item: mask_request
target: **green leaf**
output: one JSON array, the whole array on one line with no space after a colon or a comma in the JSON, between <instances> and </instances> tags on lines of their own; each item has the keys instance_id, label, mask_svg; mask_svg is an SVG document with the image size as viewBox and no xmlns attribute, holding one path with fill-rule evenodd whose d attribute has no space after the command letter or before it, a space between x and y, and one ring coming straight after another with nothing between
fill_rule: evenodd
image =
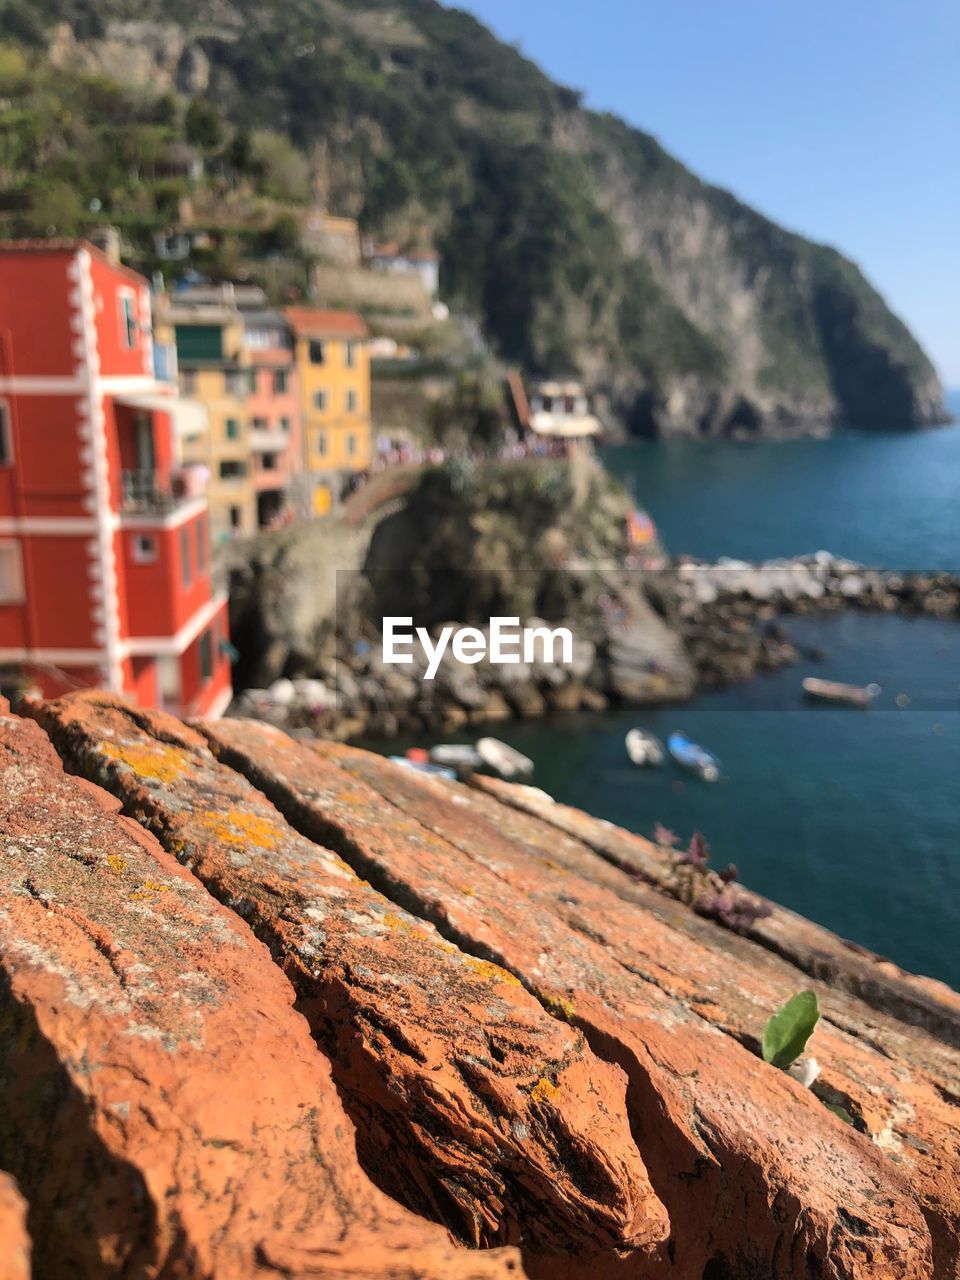
<instances>
[{"instance_id":1,"label":"green leaf","mask_svg":"<svg viewBox=\"0 0 960 1280\"><path fill-rule=\"evenodd\" d=\"M848 1125L854 1125L854 1121L852 1115L842 1105L825 1103L826 1108Z\"/></svg>"},{"instance_id":2,"label":"green leaf","mask_svg":"<svg viewBox=\"0 0 960 1280\"><path fill-rule=\"evenodd\" d=\"M803 991L790 999L770 1018L764 1029L762 1043L763 1060L781 1069L786 1069L802 1054L819 1018L819 1009L816 994L811 991Z\"/></svg>"}]
</instances>

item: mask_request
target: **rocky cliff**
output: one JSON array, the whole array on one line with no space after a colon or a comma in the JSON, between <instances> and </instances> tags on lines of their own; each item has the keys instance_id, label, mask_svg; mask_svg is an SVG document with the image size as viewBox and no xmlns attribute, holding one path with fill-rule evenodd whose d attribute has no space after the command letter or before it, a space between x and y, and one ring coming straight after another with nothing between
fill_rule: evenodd
<instances>
[{"instance_id":1,"label":"rocky cliff","mask_svg":"<svg viewBox=\"0 0 960 1280\"><path fill-rule=\"evenodd\" d=\"M918 426L946 419L937 376L916 341L849 259L776 226L728 193L700 181L643 132L582 107L577 92L559 86L463 12L426 0L200 0L4 0L0 13L4 32L31 51L32 64L4 72L14 108L5 162L12 208L36 230L80 222L91 198L120 223L150 270L151 232L169 225L184 195L214 216L226 197L247 191L262 199L244 234L265 233L272 253L289 246L289 216L283 234L267 232L281 202L318 198L335 212L357 214L368 233L442 251L444 296L481 320L501 354L536 371L580 370L609 417L642 434L742 435L799 432L840 422L873 428ZM183 134L208 176L188 191L182 180ZM204 270L229 270L225 249L199 264Z\"/></svg>"},{"instance_id":2,"label":"rocky cliff","mask_svg":"<svg viewBox=\"0 0 960 1280\"><path fill-rule=\"evenodd\" d=\"M271 727L233 719L190 727L95 692L26 706L30 721L0 709L0 1251L5 1276L24 1277L30 1250L36 1277L422 1277L663 1280L948 1280L960 1268L960 998L773 906L732 917L679 894L673 853L529 789L487 781L472 788L426 779L352 747L296 743ZM767 1016L801 987L817 992L824 1016L811 1044L823 1069L812 1090L759 1058L758 1039Z\"/></svg>"}]
</instances>

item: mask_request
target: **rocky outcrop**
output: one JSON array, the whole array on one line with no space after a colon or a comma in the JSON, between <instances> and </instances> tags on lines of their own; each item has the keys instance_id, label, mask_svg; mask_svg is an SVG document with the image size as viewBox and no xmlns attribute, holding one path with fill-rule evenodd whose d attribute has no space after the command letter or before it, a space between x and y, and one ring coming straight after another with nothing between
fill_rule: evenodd
<instances>
[{"instance_id":1,"label":"rocky outcrop","mask_svg":"<svg viewBox=\"0 0 960 1280\"><path fill-rule=\"evenodd\" d=\"M38 1276L65 1257L76 1275L494 1276L525 1273L543 1280L955 1280L960 1273L960 999L941 985L914 977L775 906L744 930L681 900L674 853L527 789L488 780L472 788L415 775L371 754L328 743L297 743L270 726L235 719L190 728L98 694L28 707L41 726L1 717L0 969L3 976L0 1160L27 1202ZM760 1060L758 1043L768 1015L802 987L816 991L823 1015L810 1047L821 1068L812 1089ZM15 1237L22 1203L0 1179L0 1238ZM88 780L65 776L52 746Z\"/></svg>"},{"instance_id":2,"label":"rocky outcrop","mask_svg":"<svg viewBox=\"0 0 960 1280\"><path fill-rule=\"evenodd\" d=\"M150 716L93 696L40 711L41 718L71 763L118 794L217 897L234 906L266 943L299 994L298 1007L332 1060L336 1082L357 1129L360 1158L377 1181L409 1206L449 1225L473 1245L522 1240L534 1246L583 1252L643 1246L664 1238L668 1219L650 1187L627 1125L622 1074L593 1058L581 1034L557 1022L504 970L448 945L435 930L362 882L337 854L290 829L268 799L237 773L219 762L196 734L161 716ZM563 1172L574 1150L577 1171ZM218 731L210 730L215 747L224 743Z\"/></svg>"},{"instance_id":3,"label":"rocky outcrop","mask_svg":"<svg viewBox=\"0 0 960 1280\"><path fill-rule=\"evenodd\" d=\"M0 1164L16 1177L29 1203L35 1273L39 1276L319 1276L507 1276L513 1264L509 1255L469 1256L455 1250L442 1230L416 1219L377 1191L358 1165L351 1128L337 1094L328 1060L316 1050L287 980L237 914L221 904L138 824L118 815L119 804L104 791L64 774L52 745L36 725L0 716L0 953L2 957ZM151 771L172 778L158 762Z\"/></svg>"}]
</instances>

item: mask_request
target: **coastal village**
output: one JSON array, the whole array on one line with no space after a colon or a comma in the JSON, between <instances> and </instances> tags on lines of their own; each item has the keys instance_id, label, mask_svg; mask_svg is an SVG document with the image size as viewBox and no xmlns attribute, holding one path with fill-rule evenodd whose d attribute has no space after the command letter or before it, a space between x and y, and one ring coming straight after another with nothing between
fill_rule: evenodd
<instances>
[{"instance_id":1,"label":"coastal village","mask_svg":"<svg viewBox=\"0 0 960 1280\"><path fill-rule=\"evenodd\" d=\"M408 482L421 463L446 457L406 428L377 424L372 406L372 368L379 359L416 368L417 352L372 332L357 309L271 302L262 287L240 282L209 283L189 271L166 287L123 266L119 232L108 226L85 241L0 242L0 682L9 693L33 689L48 696L93 686L131 695L142 705L182 714L221 714L232 698L228 604L220 556L226 544L308 521L341 520L346 501L374 475L402 466ZM355 221L315 214L306 229L320 255L315 292L350 293L383 306L385 297L412 302L423 314L443 318L436 253L362 244ZM587 448L599 429L579 383L552 381L527 389L515 370L504 379L497 446L508 459ZM158 238L157 254L174 262L190 250L184 236Z\"/></svg>"}]
</instances>

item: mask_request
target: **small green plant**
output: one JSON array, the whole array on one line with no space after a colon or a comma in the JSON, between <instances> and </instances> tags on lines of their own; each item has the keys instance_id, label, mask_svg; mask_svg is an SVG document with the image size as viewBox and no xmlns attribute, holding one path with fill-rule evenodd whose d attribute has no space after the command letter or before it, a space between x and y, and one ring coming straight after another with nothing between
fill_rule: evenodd
<instances>
[{"instance_id":1,"label":"small green plant","mask_svg":"<svg viewBox=\"0 0 960 1280\"><path fill-rule=\"evenodd\" d=\"M765 1061L783 1070L787 1070L802 1054L815 1028L820 1016L818 1001L815 992L807 990L799 993L786 1002L767 1022L762 1036L762 1055Z\"/></svg>"}]
</instances>

